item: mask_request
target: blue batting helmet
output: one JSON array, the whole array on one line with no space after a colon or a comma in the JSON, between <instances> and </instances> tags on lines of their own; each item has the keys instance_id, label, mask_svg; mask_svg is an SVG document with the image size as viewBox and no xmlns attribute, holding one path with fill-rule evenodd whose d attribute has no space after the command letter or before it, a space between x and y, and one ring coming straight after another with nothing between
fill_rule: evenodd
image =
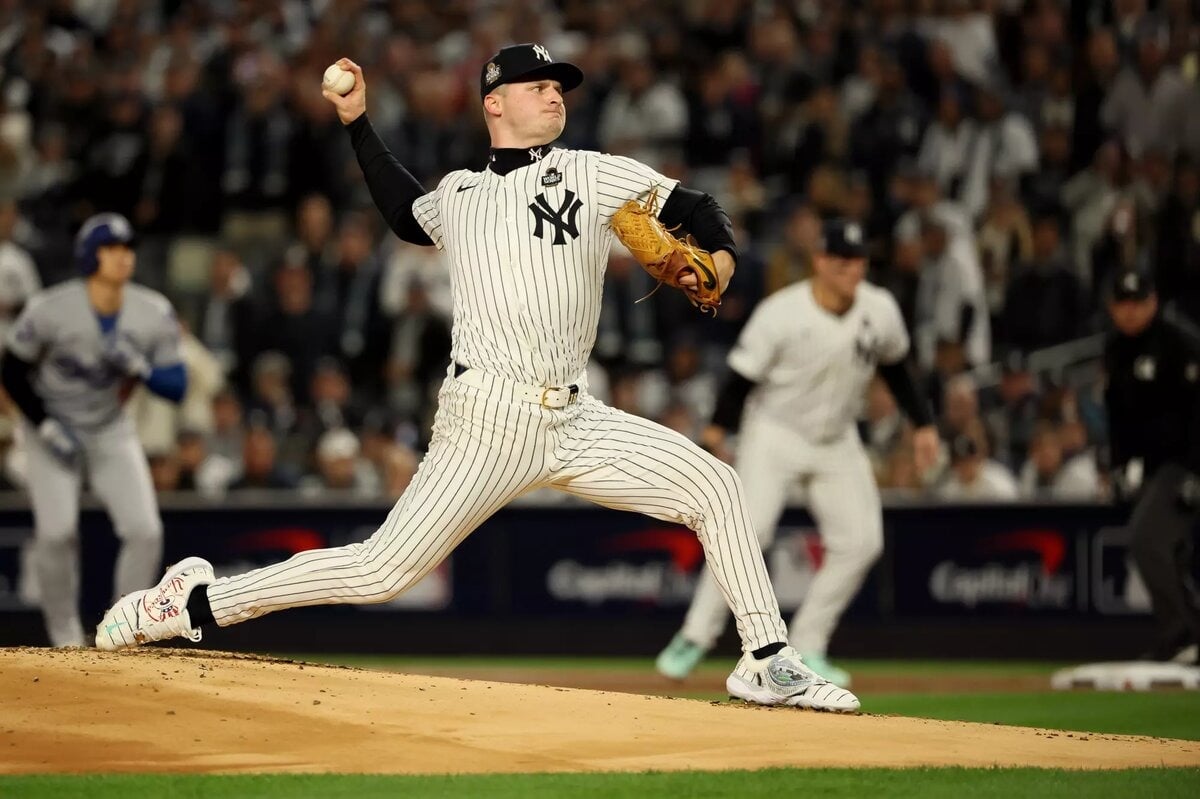
<instances>
[{"instance_id":1,"label":"blue batting helmet","mask_svg":"<svg viewBox=\"0 0 1200 799\"><path fill-rule=\"evenodd\" d=\"M102 246L114 244L123 244L132 246L135 240L134 230L128 219L118 213L101 213L92 216L85 221L76 236L74 254L77 268L83 275L90 275L96 271L99 265L98 256L98 249Z\"/></svg>"}]
</instances>

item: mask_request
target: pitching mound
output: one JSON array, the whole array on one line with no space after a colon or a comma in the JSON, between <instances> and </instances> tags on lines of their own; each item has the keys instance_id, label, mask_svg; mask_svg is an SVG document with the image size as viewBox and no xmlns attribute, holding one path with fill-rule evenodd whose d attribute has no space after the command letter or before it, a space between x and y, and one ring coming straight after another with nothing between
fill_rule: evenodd
<instances>
[{"instance_id":1,"label":"pitching mound","mask_svg":"<svg viewBox=\"0 0 1200 799\"><path fill-rule=\"evenodd\" d=\"M1088 734L869 715L845 716L583 690L404 675L181 650L151 649L122 653L22 648L0 650L0 773L61 772L202 772L267 771L373 773L620 771L824 766L1017 765L1075 768L1200 765L1200 743L1139 737Z\"/></svg>"}]
</instances>

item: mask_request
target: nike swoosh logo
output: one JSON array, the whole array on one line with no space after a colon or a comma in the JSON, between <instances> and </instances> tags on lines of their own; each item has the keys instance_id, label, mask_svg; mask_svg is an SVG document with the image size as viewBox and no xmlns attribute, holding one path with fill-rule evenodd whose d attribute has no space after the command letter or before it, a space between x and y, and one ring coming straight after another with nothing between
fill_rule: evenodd
<instances>
[{"instance_id":1,"label":"nike swoosh logo","mask_svg":"<svg viewBox=\"0 0 1200 799\"><path fill-rule=\"evenodd\" d=\"M472 184L465 186L461 186L456 189L456 193L461 192L475 187L479 184Z\"/></svg>"}]
</instances>

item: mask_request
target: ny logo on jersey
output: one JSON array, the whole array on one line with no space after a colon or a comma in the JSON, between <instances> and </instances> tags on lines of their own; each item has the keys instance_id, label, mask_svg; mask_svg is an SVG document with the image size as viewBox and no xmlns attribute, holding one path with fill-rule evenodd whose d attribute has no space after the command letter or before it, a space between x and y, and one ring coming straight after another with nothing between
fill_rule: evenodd
<instances>
[{"instance_id":1,"label":"ny logo on jersey","mask_svg":"<svg viewBox=\"0 0 1200 799\"><path fill-rule=\"evenodd\" d=\"M876 358L876 339L870 328L868 320L864 319L855 340L854 351L856 360L868 367L874 366Z\"/></svg>"},{"instance_id":2,"label":"ny logo on jersey","mask_svg":"<svg viewBox=\"0 0 1200 799\"><path fill-rule=\"evenodd\" d=\"M552 59L547 49L542 45L534 45L533 52L538 59L548 62L552 62Z\"/></svg>"},{"instance_id":3,"label":"ny logo on jersey","mask_svg":"<svg viewBox=\"0 0 1200 799\"><path fill-rule=\"evenodd\" d=\"M550 205L543 193L536 194L534 203L529 206L535 218L534 236L540 239L544 237L544 222L553 225L555 230L553 245L565 245L564 233L574 239L578 237L577 216L583 204L570 189L566 189L561 205L556 209Z\"/></svg>"}]
</instances>

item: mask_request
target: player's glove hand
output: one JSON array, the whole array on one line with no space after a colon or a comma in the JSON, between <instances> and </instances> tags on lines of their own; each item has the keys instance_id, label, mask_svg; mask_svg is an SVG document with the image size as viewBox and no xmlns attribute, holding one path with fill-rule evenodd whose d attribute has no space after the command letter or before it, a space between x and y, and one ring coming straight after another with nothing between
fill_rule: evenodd
<instances>
[{"instance_id":1,"label":"player's glove hand","mask_svg":"<svg viewBox=\"0 0 1200 799\"><path fill-rule=\"evenodd\" d=\"M659 207L657 189L651 191L645 202L629 199L614 214L610 223L616 236L650 275L658 281L659 287L664 284L681 289L692 303L703 312L714 312L721 302L720 278L711 253L700 248L690 235L684 241L670 234L658 218ZM683 284L679 279L686 275L694 275L696 281Z\"/></svg>"},{"instance_id":2,"label":"player's glove hand","mask_svg":"<svg viewBox=\"0 0 1200 799\"><path fill-rule=\"evenodd\" d=\"M104 360L115 369L123 374L143 381L150 375L152 368L147 358L136 347L132 340L124 336L114 335L109 338L103 354Z\"/></svg>"},{"instance_id":3,"label":"player's glove hand","mask_svg":"<svg viewBox=\"0 0 1200 799\"><path fill-rule=\"evenodd\" d=\"M47 416L39 426L37 430L39 438L44 446L49 450L54 457L64 464L69 466L74 464L82 448L80 441L68 427L56 419Z\"/></svg>"}]
</instances>

